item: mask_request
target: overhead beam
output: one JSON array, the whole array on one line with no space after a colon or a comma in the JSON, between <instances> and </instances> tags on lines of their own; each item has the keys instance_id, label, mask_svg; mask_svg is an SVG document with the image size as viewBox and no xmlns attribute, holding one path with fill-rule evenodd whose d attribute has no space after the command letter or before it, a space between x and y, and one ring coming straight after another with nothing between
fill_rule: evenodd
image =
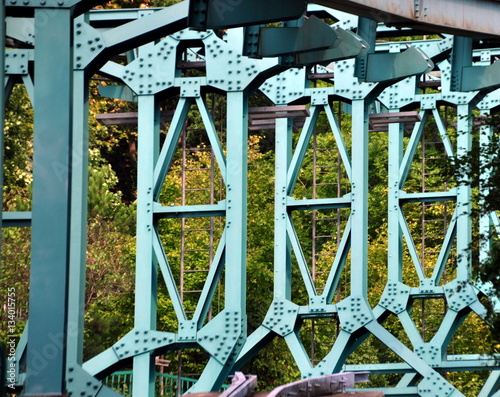
<instances>
[{"instance_id":1,"label":"overhead beam","mask_svg":"<svg viewBox=\"0 0 500 397\"><path fill-rule=\"evenodd\" d=\"M139 46L181 30L187 27L188 7L188 2L185 1L152 13L136 20L107 31L102 34L107 47L107 56L110 52L114 54Z\"/></svg>"},{"instance_id":2,"label":"overhead beam","mask_svg":"<svg viewBox=\"0 0 500 397\"><path fill-rule=\"evenodd\" d=\"M417 26L422 29L438 32L474 36L480 35L489 36L498 36L498 21L500 17L500 7L498 1L488 0L454 0L451 8L450 1L444 0L423 1L407 0L390 1L384 0L316 0L315 3L350 13L374 19L387 25L403 25L411 27Z\"/></svg>"},{"instance_id":3,"label":"overhead beam","mask_svg":"<svg viewBox=\"0 0 500 397\"><path fill-rule=\"evenodd\" d=\"M239 0L224 1L216 0L191 0L189 8L189 26L198 29L221 29L242 26L297 19L306 11L306 0L287 0L284 7L282 0L247 0L243 1Z\"/></svg>"}]
</instances>

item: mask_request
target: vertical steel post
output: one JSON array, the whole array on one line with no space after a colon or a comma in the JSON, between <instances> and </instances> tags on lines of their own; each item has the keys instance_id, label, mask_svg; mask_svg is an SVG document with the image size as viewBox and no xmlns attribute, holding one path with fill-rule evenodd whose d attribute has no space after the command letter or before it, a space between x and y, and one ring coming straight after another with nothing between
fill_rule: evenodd
<instances>
[{"instance_id":1,"label":"vertical steel post","mask_svg":"<svg viewBox=\"0 0 500 397\"><path fill-rule=\"evenodd\" d=\"M226 362L220 362L213 357L209 361L204 371L196 384L190 390L191 394L208 390L216 391L232 371L232 367L246 336L246 281L247 223L247 194L248 150L248 101L247 94L242 91L228 91L227 96L227 154L226 177L226 243L225 292L225 305L224 310L228 321L240 322L235 328L239 328L238 333L234 335L233 358L226 358ZM229 326L228 322L224 326Z\"/></svg>"},{"instance_id":2,"label":"vertical steel post","mask_svg":"<svg viewBox=\"0 0 500 397\"><path fill-rule=\"evenodd\" d=\"M72 107L72 20L71 9L35 9L35 79L37 87L35 91L34 166L31 265L29 306L30 312L28 335L26 384L24 394L30 396L49 395L64 395L64 387L68 282L70 218Z\"/></svg>"},{"instance_id":3,"label":"vertical steel post","mask_svg":"<svg viewBox=\"0 0 500 397\"><path fill-rule=\"evenodd\" d=\"M226 285L225 306L226 310L238 310L242 316L246 309L246 244L247 222L247 181L248 159L248 105L246 96L244 92L227 92L227 199L228 205L227 209L226 222L227 233L226 242Z\"/></svg>"},{"instance_id":4,"label":"vertical steel post","mask_svg":"<svg viewBox=\"0 0 500 397\"><path fill-rule=\"evenodd\" d=\"M367 293L368 227L368 112L368 107L364 99L356 99L352 101L352 141L356 144L352 144L352 202L351 263L351 295L356 295L366 297Z\"/></svg>"},{"instance_id":5,"label":"vertical steel post","mask_svg":"<svg viewBox=\"0 0 500 397\"><path fill-rule=\"evenodd\" d=\"M473 39L470 37L454 36L453 43L453 48L451 60L451 84L450 89L453 91L462 91L462 72L464 67L472 66L472 45Z\"/></svg>"},{"instance_id":6,"label":"vertical steel post","mask_svg":"<svg viewBox=\"0 0 500 397\"><path fill-rule=\"evenodd\" d=\"M86 247L87 231L88 177L88 85L84 70L76 70L73 74L73 120L71 198L71 227L69 264L70 268L69 277L68 312L67 359L68 363L82 365L84 320L85 289L86 283Z\"/></svg>"},{"instance_id":7,"label":"vertical steel post","mask_svg":"<svg viewBox=\"0 0 500 397\"><path fill-rule=\"evenodd\" d=\"M282 119L276 119L275 148L275 195L274 250L274 299L282 300L286 299L291 301L291 259L290 244L287 232L287 180L288 168L291 159L292 143L292 119L284 118Z\"/></svg>"},{"instance_id":8,"label":"vertical steel post","mask_svg":"<svg viewBox=\"0 0 500 397\"><path fill-rule=\"evenodd\" d=\"M362 17L359 17L358 24L358 30L357 34L369 45L368 52L370 53L375 53L376 37L376 32L378 23L375 20ZM355 70L354 75L358 77L359 81L365 81L366 77L368 57L367 55L356 58L355 65Z\"/></svg>"},{"instance_id":9,"label":"vertical steel post","mask_svg":"<svg viewBox=\"0 0 500 397\"><path fill-rule=\"evenodd\" d=\"M399 218L400 210L399 195L401 187L400 184L400 168L403 152L403 131L402 124L398 123L390 123L388 132L389 138L388 193L388 231L389 235L388 244L388 279L395 281L402 281L402 236ZM391 109L390 112L398 112L398 109Z\"/></svg>"},{"instance_id":10,"label":"vertical steel post","mask_svg":"<svg viewBox=\"0 0 500 397\"><path fill-rule=\"evenodd\" d=\"M483 197L489 193L489 189L486 187L488 180L491 176L491 172L487 165L490 160L487 149L491 145L493 137L493 127L490 125L482 125L480 128L479 141L480 139L480 172L481 178L479 182L479 189L481 193L480 202L479 201L480 208L484 208L484 199ZM481 214L479 224L480 242L479 257L480 263L483 263L489 259L492 246L490 237L491 233L491 214ZM489 109L481 109L481 117L485 118L490 117L491 113Z\"/></svg>"},{"instance_id":11,"label":"vertical steel post","mask_svg":"<svg viewBox=\"0 0 500 397\"><path fill-rule=\"evenodd\" d=\"M457 279L467 281L471 279L471 251L472 234L471 218L472 206L471 202L472 198L472 192L470 184L470 176L464 175L463 180L457 187L457 257ZM469 104L462 104L457 106L457 158L466 158L472 147L471 124L471 108Z\"/></svg>"},{"instance_id":12,"label":"vertical steel post","mask_svg":"<svg viewBox=\"0 0 500 397\"><path fill-rule=\"evenodd\" d=\"M136 265L135 330L156 330L157 304L156 298L157 292L157 265L153 250L153 240L155 236L155 226L153 222L153 208L154 196L153 192L154 180L154 169L158 156L159 108L154 95L139 96L138 104L139 108L138 133L138 178L137 185L138 197L137 212ZM150 352L146 352L135 356L133 361L134 371L133 396L154 396L155 368Z\"/></svg>"}]
</instances>

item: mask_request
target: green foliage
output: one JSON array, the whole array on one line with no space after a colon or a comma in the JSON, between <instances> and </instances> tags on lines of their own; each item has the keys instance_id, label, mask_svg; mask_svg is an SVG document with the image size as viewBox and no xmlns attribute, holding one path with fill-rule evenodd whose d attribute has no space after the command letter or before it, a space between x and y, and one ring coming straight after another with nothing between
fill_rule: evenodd
<instances>
[{"instance_id":1,"label":"green foliage","mask_svg":"<svg viewBox=\"0 0 500 397\"><path fill-rule=\"evenodd\" d=\"M112 345L129 330L133 327L134 286L135 249L135 240L133 236L124 232L114 222L100 218L96 218L89 224L88 233L87 275L86 285L85 312L85 331L84 354L86 359L92 358L106 348Z\"/></svg>"},{"instance_id":2,"label":"green foliage","mask_svg":"<svg viewBox=\"0 0 500 397\"><path fill-rule=\"evenodd\" d=\"M84 354L86 358L90 358L111 345L133 327L133 316L135 261L135 238L134 234L135 214L135 206L123 204L121 191L113 191L117 183L117 178L110 165L99 156L98 151L92 150L89 156L89 192L88 196L89 218L87 233L87 270L85 308L85 331Z\"/></svg>"},{"instance_id":3,"label":"green foliage","mask_svg":"<svg viewBox=\"0 0 500 397\"><path fill-rule=\"evenodd\" d=\"M3 191L4 195L3 210L14 209L20 211L29 210L30 206L32 175L33 137L33 110L29 98L23 85L16 85L13 90L9 99L5 112L4 160L5 164L4 169L4 182Z\"/></svg>"},{"instance_id":4,"label":"green foliage","mask_svg":"<svg viewBox=\"0 0 500 397\"><path fill-rule=\"evenodd\" d=\"M2 230L2 261L0 277L0 300L2 303L2 310L0 310L0 341L7 341L7 335L15 335L20 338L28 317L28 308L30 253L30 246L31 230L27 228L11 228ZM10 332L8 324L11 319L5 305L8 301L8 296L13 287L15 294L15 332Z\"/></svg>"},{"instance_id":5,"label":"green foliage","mask_svg":"<svg viewBox=\"0 0 500 397\"><path fill-rule=\"evenodd\" d=\"M137 152L137 127L132 125L104 125L98 122L95 116L99 114L133 112L137 112L137 104L118 100L100 97L98 93L98 85L95 81L90 83L90 91L89 108L90 112L89 123L89 145L94 156L98 155L102 158L102 162L111 165L112 168L118 179L114 190L121 191L123 201L127 203L135 202L136 196Z\"/></svg>"},{"instance_id":6,"label":"green foliage","mask_svg":"<svg viewBox=\"0 0 500 397\"><path fill-rule=\"evenodd\" d=\"M101 157L99 149L92 149L89 156L89 214L87 264L86 329L85 356L91 357L116 340L127 328L131 328L134 284L135 206L124 204L122 194L116 187L118 180L109 163ZM9 101L6 113L5 144L5 179L3 209L9 211L29 211L31 206L33 112L27 96L22 86L15 86ZM2 230L2 266L0 280L0 288L2 296L8 288L16 288L17 310L16 329L20 335L27 319L29 282L30 252L30 228L7 228ZM1 311L0 323L5 325L6 312ZM1 333L7 332L7 326L1 326Z\"/></svg>"},{"instance_id":7,"label":"green foliage","mask_svg":"<svg viewBox=\"0 0 500 397\"><path fill-rule=\"evenodd\" d=\"M457 158L451 169L458 183L471 186L473 190L473 206L472 215L475 220L492 215L496 217L500 208L500 195L498 190L500 185L500 158L499 143L500 131L498 127L500 123L500 117L497 113L489 116L479 116L475 114L471 120L476 132L473 136L472 149L467 153ZM491 351L497 352L500 348L500 314L494 304L500 297L500 275L499 271L500 255L500 245L498 237L498 230L493 228L480 234L476 231L476 236L470 248L472 256L477 262L475 268L475 275L489 290L490 302L484 302L488 309L488 321L491 326L491 334L489 340ZM477 260L479 249L490 248L488 259L480 261Z\"/></svg>"}]
</instances>

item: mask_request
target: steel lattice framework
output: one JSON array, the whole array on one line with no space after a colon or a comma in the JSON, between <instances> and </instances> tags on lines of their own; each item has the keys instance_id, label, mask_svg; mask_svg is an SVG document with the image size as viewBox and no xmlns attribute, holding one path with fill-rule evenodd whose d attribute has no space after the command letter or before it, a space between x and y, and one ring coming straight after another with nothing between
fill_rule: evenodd
<instances>
[{"instance_id":1,"label":"steel lattice framework","mask_svg":"<svg viewBox=\"0 0 500 397\"><path fill-rule=\"evenodd\" d=\"M360 16L324 9L337 21L331 28L312 14L320 8L310 5L311 16L304 18L305 2L256 1L191 1L163 9L87 11L100 1L7 1L2 10L1 38L7 35L33 48L5 49L0 65L5 81L2 100L5 104L14 84L24 83L35 110L33 208L31 213L3 212L2 227L32 227L29 323L17 347L15 365L17 386L28 396L68 395L93 397L119 395L99 381L109 372L132 359L134 375L133 396L154 396L154 358L166 351L199 346L211 356L192 392L216 391L230 374L242 366L275 337L283 337L303 377L312 377L346 370L404 374L396 387L383 390L388 395L423 396L462 396L443 374L458 371L491 371L479 396L499 396L500 370L494 357L479 355L450 355L446 351L455 332L472 311L484 319L486 311L479 299L487 287L472 283L470 246L472 241L471 189L466 180L452 188L415 192L406 183L426 126L434 122L438 140L449 160L468 154L472 143L471 111L478 109L483 116L494 112L500 102L498 64L490 61L500 50L495 48L474 49L471 37L442 35L438 39L384 44L376 44L376 33L388 27L366 17L385 10L378 2L338 2L340 8ZM98 356L83 364L83 302L85 288L88 157L88 82L95 72L121 83L101 90L105 96L138 102L138 179L135 326L125 337ZM273 301L261 326L247 336L246 285L247 192L249 95L258 89L285 112L275 118L274 242L274 264ZM190 109L198 110L224 184L225 199L213 204L167 206L159 201ZM194 313L188 316L159 233L159 222L164 219L224 217L225 224ZM368 303L369 120L380 108L386 109L389 139L387 200L388 216L388 263L386 289L375 308ZM295 198L294 190L320 114L325 114L351 191L337 197ZM317 288L292 218L293 213L335 209L348 213L324 287ZM426 270L403 207L409 203L448 203L454 208L432 270ZM319 364L313 366L299 335L303 320L330 318L338 315L341 331L332 337L332 348ZM430 340L423 339L410 312L416 300L441 299L447 307L441 326ZM401 362L345 366L346 358L372 334L399 357ZM160 278L166 285L179 326L178 332L158 332L156 289ZM184 78L178 66L180 49L194 45L204 48L205 76ZM227 99L225 142L217 129L205 99L205 92L224 93ZM392 14L403 18L397 22L413 27L423 22L437 25L431 15L443 12L444 2L435 2L434 9L417 10L414 1L412 18L403 6ZM292 145L293 121L283 108L295 102L307 103L310 109L296 144ZM160 99L179 97L164 143L160 144ZM299 305L292 297L292 256L299 270L300 279L309 303ZM352 118L348 146L332 102L351 108ZM422 77L433 70L440 75L440 91L429 94L417 88ZM224 277L224 307L213 319L207 316L222 273ZM397 317L410 343L405 345L384 327L385 318ZM457 110L455 143L439 109L444 105ZM459 2L456 7L494 13L500 10L495 2ZM418 109L418 117L405 142L402 110ZM500 231L498 216L493 213L481 219L480 229L486 233L493 227ZM350 274L349 295L339 300L335 295L343 274ZM315 88L308 78L311 67L322 73L327 86ZM135 49L135 57L124 65L111 61L114 55ZM447 32L463 32L459 17L441 28ZM480 30L478 21L471 16L472 34L494 36L492 30ZM404 273L410 266L420 282L409 286ZM454 256L457 269L452 279L443 277ZM492 137L492 127L484 126L480 137L486 144ZM281 28L258 27L264 22L287 20ZM210 30L247 26L228 30L223 37ZM384 2L394 7L407 2ZM269 13L260 16L264 2Z\"/></svg>"}]
</instances>

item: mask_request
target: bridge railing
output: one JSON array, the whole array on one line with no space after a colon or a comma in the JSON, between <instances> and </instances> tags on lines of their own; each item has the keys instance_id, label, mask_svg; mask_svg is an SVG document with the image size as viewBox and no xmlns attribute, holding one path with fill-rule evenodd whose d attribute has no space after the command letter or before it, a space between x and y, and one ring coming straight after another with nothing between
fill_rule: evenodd
<instances>
[{"instance_id":1,"label":"bridge railing","mask_svg":"<svg viewBox=\"0 0 500 397\"><path fill-rule=\"evenodd\" d=\"M178 390L180 387L181 395L185 393L191 387L198 381L195 379L183 377L179 377L175 375L167 374L157 372L155 377L156 393L155 393L157 397L174 397L178 395ZM132 392L133 376L133 371L119 371L110 375L103 380L103 383L114 390L127 397L131 396Z\"/></svg>"}]
</instances>

